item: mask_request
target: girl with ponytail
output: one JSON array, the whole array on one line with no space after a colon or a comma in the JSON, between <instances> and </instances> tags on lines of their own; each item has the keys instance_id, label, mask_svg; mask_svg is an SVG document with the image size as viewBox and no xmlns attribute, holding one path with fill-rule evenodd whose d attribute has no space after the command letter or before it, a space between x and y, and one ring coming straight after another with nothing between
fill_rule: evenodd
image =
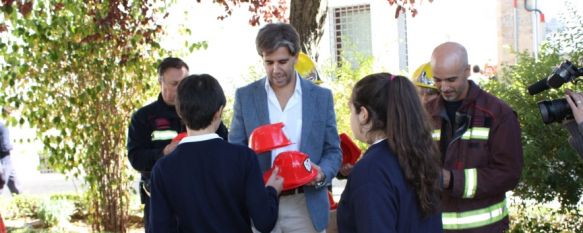
<instances>
[{"instance_id":1,"label":"girl with ponytail","mask_svg":"<svg viewBox=\"0 0 583 233\"><path fill-rule=\"evenodd\" d=\"M431 127L429 117L421 102L414 84L403 76L396 76L389 73L377 73L365 77L354 86L349 104L351 112L351 127L355 138L370 145L360 161L355 166L350 174L338 208L338 218L339 232L442 232L441 214L439 210L440 188L440 174L439 152L431 136Z\"/></svg>"}]
</instances>

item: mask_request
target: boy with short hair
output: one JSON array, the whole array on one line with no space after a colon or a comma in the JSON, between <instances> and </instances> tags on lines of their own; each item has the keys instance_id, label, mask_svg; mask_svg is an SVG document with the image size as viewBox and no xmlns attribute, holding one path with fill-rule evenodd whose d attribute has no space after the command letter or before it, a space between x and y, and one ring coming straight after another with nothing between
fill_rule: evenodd
<instances>
[{"instance_id":1,"label":"boy with short hair","mask_svg":"<svg viewBox=\"0 0 583 233\"><path fill-rule=\"evenodd\" d=\"M209 75L192 75L182 80L178 87L176 105L178 113L187 128L188 137L182 139L173 153L160 159L153 168L150 225L153 232L251 232L251 220L254 227L263 232L270 232L278 217L278 196L281 191L283 179L274 172L264 187L256 153L246 147L230 144L219 137L215 132L220 124L226 100L222 89L216 79Z\"/></svg>"}]
</instances>

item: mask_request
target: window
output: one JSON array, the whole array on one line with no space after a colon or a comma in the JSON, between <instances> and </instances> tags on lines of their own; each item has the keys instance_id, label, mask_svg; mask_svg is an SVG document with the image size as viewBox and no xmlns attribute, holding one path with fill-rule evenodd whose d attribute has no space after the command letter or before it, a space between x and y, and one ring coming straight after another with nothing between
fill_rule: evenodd
<instances>
[{"instance_id":1,"label":"window","mask_svg":"<svg viewBox=\"0 0 583 233\"><path fill-rule=\"evenodd\" d=\"M340 66L342 62L342 59L347 59L354 67L358 67L359 57L367 57L372 55L371 28L371 24L370 5L366 4L364 5L360 5L344 7L333 8L333 18L333 41L332 39L334 53L337 65Z\"/></svg>"}]
</instances>

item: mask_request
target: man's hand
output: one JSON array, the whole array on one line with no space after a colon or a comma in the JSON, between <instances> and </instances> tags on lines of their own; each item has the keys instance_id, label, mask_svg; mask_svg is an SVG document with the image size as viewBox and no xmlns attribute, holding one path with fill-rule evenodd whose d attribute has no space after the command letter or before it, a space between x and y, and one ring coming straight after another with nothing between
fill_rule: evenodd
<instances>
[{"instance_id":1,"label":"man's hand","mask_svg":"<svg viewBox=\"0 0 583 233\"><path fill-rule=\"evenodd\" d=\"M283 188L283 181L284 179L282 177L278 176L279 169L280 168L276 166L273 171L271 175L268 179L265 186L268 186L273 187L276 191L278 196L280 194Z\"/></svg>"},{"instance_id":2,"label":"man's hand","mask_svg":"<svg viewBox=\"0 0 583 233\"><path fill-rule=\"evenodd\" d=\"M163 150L163 155L166 156L173 152L177 146L179 142L180 141L174 141L176 142L172 142L166 146Z\"/></svg>"},{"instance_id":3,"label":"man's hand","mask_svg":"<svg viewBox=\"0 0 583 233\"><path fill-rule=\"evenodd\" d=\"M325 178L325 176L320 167L312 162L311 164L312 168L312 169L316 169L318 173L317 172L317 176L307 185L317 186L322 184L320 183L323 182Z\"/></svg>"},{"instance_id":4,"label":"man's hand","mask_svg":"<svg viewBox=\"0 0 583 233\"><path fill-rule=\"evenodd\" d=\"M566 99L570 107L574 117L577 124L581 124L583 121L583 94L581 93L573 92L570 90L566 90Z\"/></svg>"},{"instance_id":5,"label":"man's hand","mask_svg":"<svg viewBox=\"0 0 583 233\"><path fill-rule=\"evenodd\" d=\"M348 163L344 165L340 168L340 171L339 171L341 175L347 177L350 173L354 165L353 165L349 163Z\"/></svg>"},{"instance_id":6,"label":"man's hand","mask_svg":"<svg viewBox=\"0 0 583 233\"><path fill-rule=\"evenodd\" d=\"M443 189L450 189L451 177L451 172L448 170L442 169Z\"/></svg>"}]
</instances>

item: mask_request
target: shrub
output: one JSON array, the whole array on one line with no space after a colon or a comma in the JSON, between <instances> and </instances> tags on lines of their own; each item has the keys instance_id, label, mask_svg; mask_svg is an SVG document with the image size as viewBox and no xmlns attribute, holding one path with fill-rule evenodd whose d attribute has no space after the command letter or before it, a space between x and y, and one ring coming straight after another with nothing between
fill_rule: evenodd
<instances>
[{"instance_id":1,"label":"shrub","mask_svg":"<svg viewBox=\"0 0 583 233\"><path fill-rule=\"evenodd\" d=\"M75 209L75 207L73 203L67 200L61 199L52 200L48 199L43 201L39 207L39 211L37 215L40 220L42 221L49 227L57 226L63 223L68 222Z\"/></svg>"},{"instance_id":2,"label":"shrub","mask_svg":"<svg viewBox=\"0 0 583 233\"><path fill-rule=\"evenodd\" d=\"M11 199L6 201L7 205L6 212L2 213L7 215L3 215L6 219L25 218L34 218L37 212L42 201L40 197L36 196L24 195L15 195Z\"/></svg>"},{"instance_id":3,"label":"shrub","mask_svg":"<svg viewBox=\"0 0 583 233\"><path fill-rule=\"evenodd\" d=\"M534 232L555 233L578 232L583 232L583 214L577 210L563 210L546 206L539 204L533 204L525 201L521 201L517 203L513 203L510 208L511 224L509 232L512 233L527 233Z\"/></svg>"},{"instance_id":4,"label":"shrub","mask_svg":"<svg viewBox=\"0 0 583 233\"><path fill-rule=\"evenodd\" d=\"M74 206L74 210L71 214L70 216L71 220L86 220L88 216L88 206L89 200L88 200L81 195L72 193L65 193L61 194L54 194L49 198L52 200L60 200L69 202Z\"/></svg>"}]
</instances>

